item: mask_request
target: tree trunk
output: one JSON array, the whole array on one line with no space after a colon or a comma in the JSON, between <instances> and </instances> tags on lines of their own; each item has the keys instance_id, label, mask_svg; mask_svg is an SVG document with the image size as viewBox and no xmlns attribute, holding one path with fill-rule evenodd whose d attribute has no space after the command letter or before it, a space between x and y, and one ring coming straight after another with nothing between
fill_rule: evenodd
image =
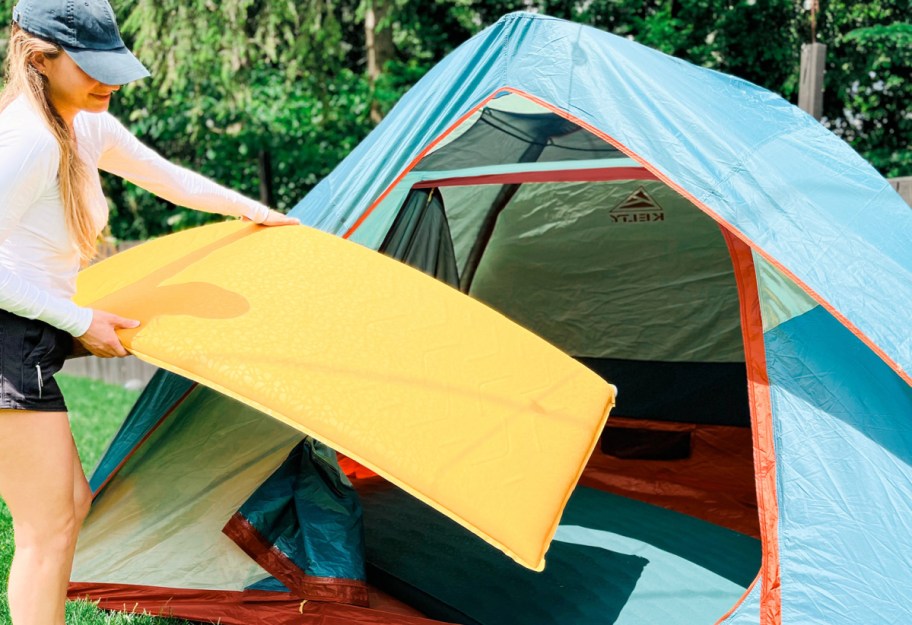
<instances>
[{"instance_id":1,"label":"tree trunk","mask_svg":"<svg viewBox=\"0 0 912 625\"><path fill-rule=\"evenodd\" d=\"M269 151L265 150L260 150L259 155L259 168L260 196L260 202L275 209L273 185L271 158Z\"/></svg>"},{"instance_id":2,"label":"tree trunk","mask_svg":"<svg viewBox=\"0 0 912 625\"><path fill-rule=\"evenodd\" d=\"M386 62L392 59L394 52L394 46L391 27L389 23L389 17L391 0L365 0L366 5L365 16L365 35L367 59L367 70L372 92L381 73ZM383 116L376 98L372 96L370 115L373 122L378 123Z\"/></svg>"}]
</instances>

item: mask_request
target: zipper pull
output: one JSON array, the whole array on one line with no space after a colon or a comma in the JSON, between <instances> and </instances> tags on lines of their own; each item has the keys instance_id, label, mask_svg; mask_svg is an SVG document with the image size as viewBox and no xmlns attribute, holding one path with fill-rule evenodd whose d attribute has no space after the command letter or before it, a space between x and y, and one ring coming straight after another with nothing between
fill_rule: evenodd
<instances>
[{"instance_id":1,"label":"zipper pull","mask_svg":"<svg viewBox=\"0 0 912 625\"><path fill-rule=\"evenodd\" d=\"M42 373L41 369L40 364L36 364L36 369L37 373L38 383L39 399L43 399L43 384Z\"/></svg>"}]
</instances>

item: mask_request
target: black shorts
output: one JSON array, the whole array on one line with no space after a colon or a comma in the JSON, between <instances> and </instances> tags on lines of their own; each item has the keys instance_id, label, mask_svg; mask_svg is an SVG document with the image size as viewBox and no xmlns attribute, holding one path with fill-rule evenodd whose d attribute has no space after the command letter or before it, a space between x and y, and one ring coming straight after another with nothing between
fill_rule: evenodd
<instances>
[{"instance_id":1,"label":"black shorts","mask_svg":"<svg viewBox=\"0 0 912 625\"><path fill-rule=\"evenodd\" d=\"M63 396L54 376L62 367L66 356L71 353L73 345L71 335L42 321L24 318L0 309L0 409L65 412L67 408Z\"/></svg>"}]
</instances>

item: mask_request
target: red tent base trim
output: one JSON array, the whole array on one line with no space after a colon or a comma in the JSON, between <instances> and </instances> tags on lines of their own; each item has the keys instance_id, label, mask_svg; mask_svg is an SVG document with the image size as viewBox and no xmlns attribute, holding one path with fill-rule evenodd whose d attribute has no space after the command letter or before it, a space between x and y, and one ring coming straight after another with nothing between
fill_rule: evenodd
<instances>
[{"instance_id":1,"label":"red tent base trim","mask_svg":"<svg viewBox=\"0 0 912 625\"><path fill-rule=\"evenodd\" d=\"M281 582L297 596L315 601L336 602L365 607L369 605L368 587L366 582L358 580L318 577L305 574L292 560L269 541L238 511L229 519L222 532L231 539L249 556L265 570Z\"/></svg>"},{"instance_id":2,"label":"red tent base trim","mask_svg":"<svg viewBox=\"0 0 912 625\"><path fill-rule=\"evenodd\" d=\"M96 603L101 609L219 623L223 625L439 625L443 622L398 612L312 601L302 602L286 593L266 591L229 591L182 589L136 585L70 582L67 596L72 600L84 600ZM395 602L383 601L383 608L397 609Z\"/></svg>"}]
</instances>

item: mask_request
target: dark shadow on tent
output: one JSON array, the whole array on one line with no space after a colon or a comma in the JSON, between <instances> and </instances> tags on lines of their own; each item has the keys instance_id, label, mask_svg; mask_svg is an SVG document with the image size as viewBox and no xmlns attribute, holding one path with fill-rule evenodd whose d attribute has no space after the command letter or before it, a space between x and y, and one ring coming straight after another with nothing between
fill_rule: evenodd
<instances>
[{"instance_id":1,"label":"dark shadow on tent","mask_svg":"<svg viewBox=\"0 0 912 625\"><path fill-rule=\"evenodd\" d=\"M808 343L802 347L801 357L779 358L769 361L770 374L782 391L844 423L892 454L900 461L912 467L912 433L906 425L912 410L912 389L870 349L821 306L787 322L770 332L770 342L786 353L798 334L808 337Z\"/></svg>"},{"instance_id":2,"label":"dark shadow on tent","mask_svg":"<svg viewBox=\"0 0 912 625\"><path fill-rule=\"evenodd\" d=\"M746 380L746 368L744 363L689 363L646 361L623 359L581 357L577 359L608 381L624 389L623 414L630 418L653 419L720 425L732 425L746 427L750 426ZM664 394L654 392L658 389L675 388L675 411L668 411L668 401Z\"/></svg>"},{"instance_id":3,"label":"dark shadow on tent","mask_svg":"<svg viewBox=\"0 0 912 625\"><path fill-rule=\"evenodd\" d=\"M432 618L470 625L498 625L506 623L601 625L616 622L631 600L637 598L636 615L644 619L659 618L659 613L644 612L643 605L656 604L646 596L657 593L691 592L664 584L660 587L643 576L649 567L672 568L690 583L702 568L737 584L749 586L760 564L756 540L677 513L588 488L578 488L570 500L556 538L548 552L545 571L537 573L522 568L466 530L384 481L374 479L357 482L363 505L369 582L411 603ZM653 546L659 561L603 545L572 543L561 531L582 528L592 536L606 535L614 544L639 543ZM689 616L683 613L676 622L685 622Z\"/></svg>"}]
</instances>

